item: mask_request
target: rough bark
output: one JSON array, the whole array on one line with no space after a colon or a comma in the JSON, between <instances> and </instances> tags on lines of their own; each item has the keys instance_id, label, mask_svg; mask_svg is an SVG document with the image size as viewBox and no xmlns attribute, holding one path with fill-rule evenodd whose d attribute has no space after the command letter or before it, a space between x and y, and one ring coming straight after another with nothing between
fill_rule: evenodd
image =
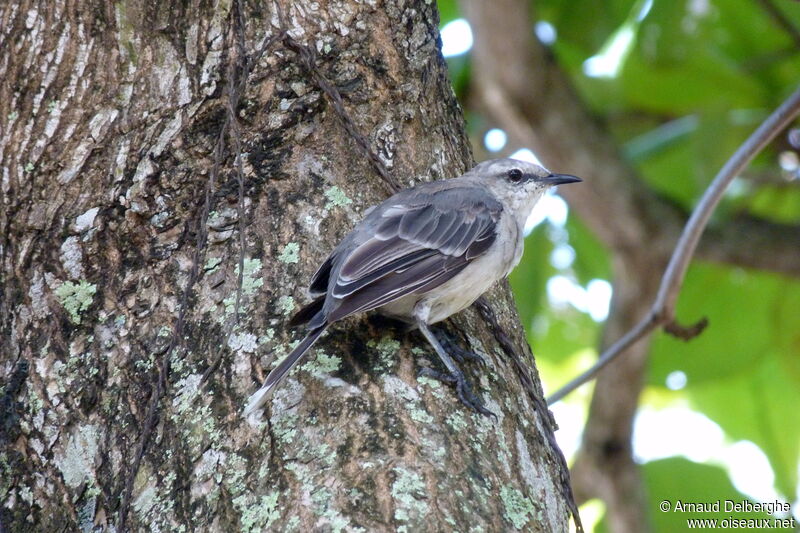
<instances>
[{"instance_id":1,"label":"rough bark","mask_svg":"<svg viewBox=\"0 0 800 533\"><path fill-rule=\"evenodd\" d=\"M304 285L316 265L370 205L385 197L388 190L296 53L279 34L283 26L274 2L100 3L21 1L0 6L0 159L2 163L0 365L0 529L45 531L89 529L170 530L496 530L565 531L568 517L557 456L548 443L546 413L536 412L488 328L472 309L451 322L450 329L488 360L488 369L469 368L471 378L498 421L467 412L449 387L415 377L419 367L438 365L420 337L387 330L369 319L353 318L334 328L278 392L262 421L246 421L239 416L245 400L296 336L286 328L287 315L305 300ZM437 48L436 7L427 1L367 2L335 0L317 3L282 2L290 40L315 50L317 68L343 96L344 108L393 177L402 184L457 175L472 162L462 119ZM534 365L506 286L491 292L490 300L519 351Z\"/></svg>"}]
</instances>

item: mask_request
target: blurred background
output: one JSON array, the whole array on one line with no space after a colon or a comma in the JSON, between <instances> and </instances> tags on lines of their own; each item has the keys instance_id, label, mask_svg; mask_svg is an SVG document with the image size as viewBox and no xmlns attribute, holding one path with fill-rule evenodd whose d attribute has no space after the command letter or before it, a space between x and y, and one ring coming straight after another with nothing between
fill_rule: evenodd
<instances>
[{"instance_id":1,"label":"blurred background","mask_svg":"<svg viewBox=\"0 0 800 533\"><path fill-rule=\"evenodd\" d=\"M715 174L754 129L800 84L800 3L786 0L551 0L495 2L440 0L442 50L448 62L453 85L466 114L476 160L508 156L541 162L551 170L583 176L587 187L547 196L529 220L526 254L510 280L547 395L593 364L600 350L642 317L651 304L666 263L688 215ZM587 384L552 407L560 428L556 435L573 468L573 478L587 531L685 530L687 514L658 511L661 500L724 503L720 513L700 513L698 518L770 517L764 512L725 512L724 500L791 503L791 513L775 512L776 517L800 516L798 485L800 454L800 130L788 128L730 186L693 261L678 302L677 319L687 325L707 316L710 327L687 343L659 331L605 370L599 382Z\"/></svg>"}]
</instances>

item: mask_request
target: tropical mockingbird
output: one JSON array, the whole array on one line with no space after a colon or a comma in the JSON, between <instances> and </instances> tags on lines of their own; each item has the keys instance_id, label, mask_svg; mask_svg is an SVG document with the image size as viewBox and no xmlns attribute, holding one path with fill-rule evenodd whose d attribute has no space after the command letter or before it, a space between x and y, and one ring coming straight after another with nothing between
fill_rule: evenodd
<instances>
[{"instance_id":1,"label":"tropical mockingbird","mask_svg":"<svg viewBox=\"0 0 800 533\"><path fill-rule=\"evenodd\" d=\"M482 162L461 177L422 184L401 191L368 211L366 216L336 247L312 277L309 288L312 302L300 310L291 321L292 325L306 324L307 335L268 375L262 387L249 399L245 415L259 408L331 323L353 314L376 309L383 314L403 321L420 330L446 367L447 373L430 373L455 384L458 395L464 404L484 414L490 413L473 393L462 371L429 326L465 309L497 281L508 275L519 262L523 251L523 229L531 209L551 186L582 181L575 176L552 173L536 164L512 159L498 159ZM471 354L445 341L458 360Z\"/></svg>"}]
</instances>

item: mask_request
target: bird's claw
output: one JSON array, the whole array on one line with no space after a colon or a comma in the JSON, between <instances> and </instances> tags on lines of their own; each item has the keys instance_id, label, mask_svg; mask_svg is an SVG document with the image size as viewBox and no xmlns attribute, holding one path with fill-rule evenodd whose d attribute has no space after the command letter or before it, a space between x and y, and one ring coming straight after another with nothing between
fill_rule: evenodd
<instances>
[{"instance_id":1,"label":"bird's claw","mask_svg":"<svg viewBox=\"0 0 800 533\"><path fill-rule=\"evenodd\" d=\"M444 330L440 329L436 331L436 337L442 345L459 363L464 363L465 361L478 362L484 369L487 365L486 359L482 356L474 352L464 349L455 342L451 335Z\"/></svg>"},{"instance_id":2,"label":"bird's claw","mask_svg":"<svg viewBox=\"0 0 800 533\"><path fill-rule=\"evenodd\" d=\"M458 397L462 404L484 416L492 416L497 420L496 414L486 408L480 398L473 392L470 384L464 375L460 372L453 374L438 371L428 368L424 368L420 370L419 375L430 377L446 383L455 384Z\"/></svg>"}]
</instances>

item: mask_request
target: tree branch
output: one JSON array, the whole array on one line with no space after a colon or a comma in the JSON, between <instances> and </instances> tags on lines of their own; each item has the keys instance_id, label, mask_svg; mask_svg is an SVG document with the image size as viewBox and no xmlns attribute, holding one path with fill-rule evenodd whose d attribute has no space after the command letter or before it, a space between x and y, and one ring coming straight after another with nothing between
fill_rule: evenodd
<instances>
[{"instance_id":1,"label":"tree branch","mask_svg":"<svg viewBox=\"0 0 800 533\"><path fill-rule=\"evenodd\" d=\"M658 327L673 323L675 304L684 280L689 263L694 254L703 231L729 183L745 168L757 153L761 150L800 113L800 87L782 105L775 110L733 155L726 163L705 192L686 225L663 276L656 299L647 315L633 328L604 352L592 367L550 396L547 404L553 404L592 378L602 369L622 353L626 348Z\"/></svg>"}]
</instances>

